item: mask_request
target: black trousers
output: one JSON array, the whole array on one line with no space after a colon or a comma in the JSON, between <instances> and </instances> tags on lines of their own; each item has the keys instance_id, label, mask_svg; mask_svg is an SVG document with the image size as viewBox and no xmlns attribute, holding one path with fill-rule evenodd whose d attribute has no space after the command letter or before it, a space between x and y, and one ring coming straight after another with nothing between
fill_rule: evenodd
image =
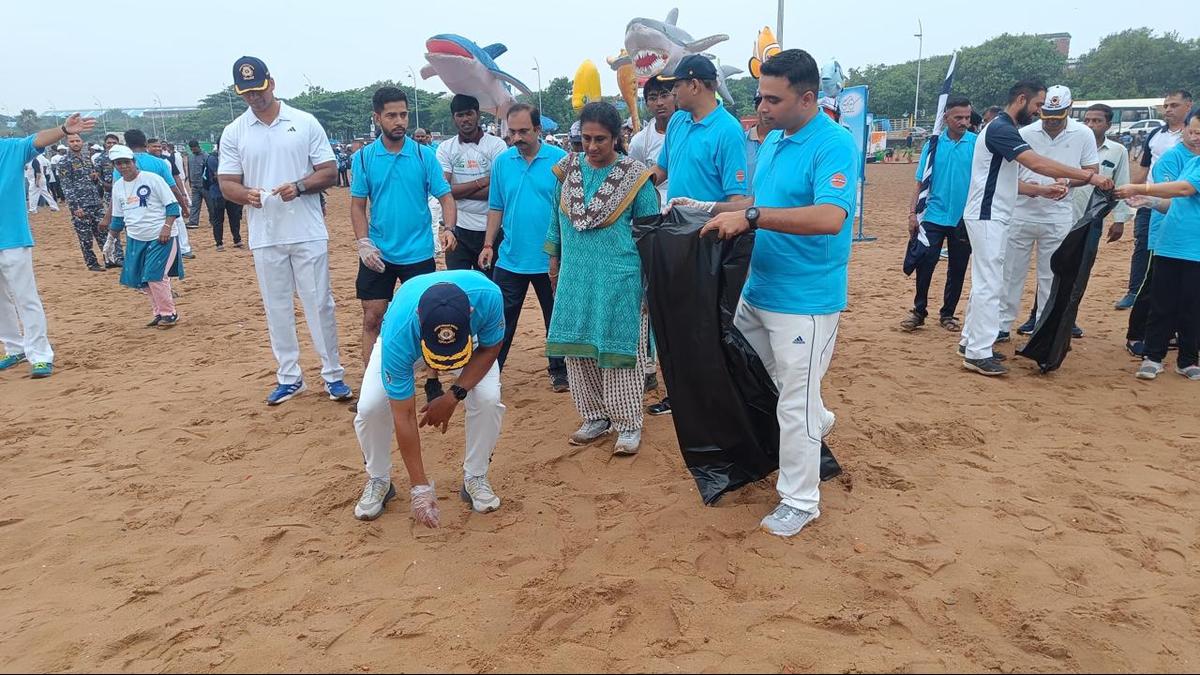
<instances>
[{"instance_id":1,"label":"black trousers","mask_svg":"<svg viewBox=\"0 0 1200 675\"><path fill-rule=\"evenodd\" d=\"M212 225L215 244L223 247L224 224L227 213L229 218L229 228L235 244L241 243L241 221L243 210L243 206L220 198L209 197L206 201L209 213L209 218Z\"/></svg>"},{"instance_id":2,"label":"black trousers","mask_svg":"<svg viewBox=\"0 0 1200 675\"><path fill-rule=\"evenodd\" d=\"M1200 347L1200 262L1160 256L1154 256L1155 267L1148 324L1146 330L1146 357L1160 363L1166 358L1170 336L1178 329L1178 367L1185 368L1197 364Z\"/></svg>"},{"instance_id":3,"label":"black trousers","mask_svg":"<svg viewBox=\"0 0 1200 675\"><path fill-rule=\"evenodd\" d=\"M349 187L348 169L338 169L338 187Z\"/></svg>"},{"instance_id":4,"label":"black trousers","mask_svg":"<svg viewBox=\"0 0 1200 675\"><path fill-rule=\"evenodd\" d=\"M930 223L923 223L929 242L928 254L916 270L916 290L914 298L914 311L922 317L928 316L928 295L934 272L938 264L943 243L947 242L949 255L947 275L943 298L943 304L939 314L941 318L953 317L960 300L969 259L971 254L971 247L964 224L960 221L958 227L947 227Z\"/></svg>"},{"instance_id":5,"label":"black trousers","mask_svg":"<svg viewBox=\"0 0 1200 675\"><path fill-rule=\"evenodd\" d=\"M451 251L446 251L445 260L447 268L453 270L476 270L481 272L491 280L499 258L498 253L503 237L503 231L499 232L493 246L493 251L496 252L491 268L485 270L478 267L478 259L484 244L486 233L482 231L469 230L456 226L453 233L457 241L456 247Z\"/></svg>"},{"instance_id":6,"label":"black trousers","mask_svg":"<svg viewBox=\"0 0 1200 675\"><path fill-rule=\"evenodd\" d=\"M528 288L532 285L539 301L547 331L552 317L554 298L551 282L548 274L539 274L527 275L514 273L504 269L494 267L493 281L500 287L503 297L505 325L505 337L498 359L499 367L503 368L514 338ZM565 360L559 357L549 357L547 370L551 377L560 374L566 376Z\"/></svg>"},{"instance_id":7,"label":"black trousers","mask_svg":"<svg viewBox=\"0 0 1200 675\"><path fill-rule=\"evenodd\" d=\"M1130 341L1144 340L1146 336L1146 328L1152 302L1153 279L1156 262L1156 258L1152 255L1146 264L1144 278L1137 289L1135 302L1130 311L1127 328L1126 339Z\"/></svg>"}]
</instances>

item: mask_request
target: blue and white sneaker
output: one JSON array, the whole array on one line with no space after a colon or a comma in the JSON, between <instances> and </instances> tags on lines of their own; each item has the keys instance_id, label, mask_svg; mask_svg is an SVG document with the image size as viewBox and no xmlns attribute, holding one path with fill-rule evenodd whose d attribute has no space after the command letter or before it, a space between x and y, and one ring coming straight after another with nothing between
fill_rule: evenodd
<instances>
[{"instance_id":1,"label":"blue and white sneaker","mask_svg":"<svg viewBox=\"0 0 1200 675\"><path fill-rule=\"evenodd\" d=\"M9 354L0 359L0 370L6 370L26 361L26 356L22 353L20 354Z\"/></svg>"},{"instance_id":2,"label":"blue and white sneaker","mask_svg":"<svg viewBox=\"0 0 1200 675\"><path fill-rule=\"evenodd\" d=\"M781 502L772 512L762 519L760 528L770 534L781 537L790 537L796 535L808 524L819 517L820 513L819 509L811 512L801 510Z\"/></svg>"},{"instance_id":3,"label":"blue and white sneaker","mask_svg":"<svg viewBox=\"0 0 1200 675\"><path fill-rule=\"evenodd\" d=\"M334 382L326 382L325 388L331 400L338 401L344 401L352 399L354 395L351 388L341 380Z\"/></svg>"},{"instance_id":4,"label":"blue and white sneaker","mask_svg":"<svg viewBox=\"0 0 1200 675\"><path fill-rule=\"evenodd\" d=\"M266 402L268 406L276 406L293 398L306 390L306 386L303 381L293 384L279 384L268 397Z\"/></svg>"}]
</instances>

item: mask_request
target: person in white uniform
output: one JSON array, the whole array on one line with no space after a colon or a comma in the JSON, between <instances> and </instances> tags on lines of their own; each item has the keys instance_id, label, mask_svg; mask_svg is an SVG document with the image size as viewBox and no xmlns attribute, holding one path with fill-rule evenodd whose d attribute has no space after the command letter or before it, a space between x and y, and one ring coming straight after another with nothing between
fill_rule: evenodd
<instances>
[{"instance_id":1,"label":"person in white uniform","mask_svg":"<svg viewBox=\"0 0 1200 675\"><path fill-rule=\"evenodd\" d=\"M296 333L293 296L299 294L315 349L321 359L326 392L333 401L351 400L353 391L344 383L344 370L340 362L334 300L329 280L328 235L318 193L334 185L337 177L336 161L324 130L312 114L294 109L274 97L275 83L263 61L244 55L233 66L234 90L250 106L222 132L218 179L223 198L248 207L249 244L253 254L272 347L278 363L277 386L267 398L267 405L278 405L306 390L299 361L300 351Z\"/></svg>"},{"instance_id":2,"label":"person in white uniform","mask_svg":"<svg viewBox=\"0 0 1200 675\"><path fill-rule=\"evenodd\" d=\"M1021 335L1029 335L1049 298L1053 279L1051 257L1070 231L1073 223L1073 201L1069 196L1072 189L1088 185L1084 180L1054 180L1022 167L1018 173L1018 193L1005 250L1004 289L1001 297L999 342L1009 341L1011 325L1017 317L1031 261L1036 248L1036 316L1016 329ZM1072 107L1071 91L1065 85L1055 85L1048 88L1040 119L1018 131L1032 150L1059 163L1095 172L1099 172L1099 161L1093 134L1086 126L1068 117Z\"/></svg>"}]
</instances>

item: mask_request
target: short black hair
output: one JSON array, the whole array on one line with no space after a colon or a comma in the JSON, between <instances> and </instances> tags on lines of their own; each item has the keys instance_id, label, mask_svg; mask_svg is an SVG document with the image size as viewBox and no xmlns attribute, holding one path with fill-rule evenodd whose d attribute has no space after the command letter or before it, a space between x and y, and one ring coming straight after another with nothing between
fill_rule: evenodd
<instances>
[{"instance_id":1,"label":"short black hair","mask_svg":"<svg viewBox=\"0 0 1200 675\"><path fill-rule=\"evenodd\" d=\"M762 76L784 77L789 80L789 85L801 94L811 91L815 93L819 89L820 79L819 71L815 60L808 52L798 49L788 49L780 52L766 61L762 66L761 72Z\"/></svg>"},{"instance_id":2,"label":"short black hair","mask_svg":"<svg viewBox=\"0 0 1200 675\"><path fill-rule=\"evenodd\" d=\"M372 98L373 109L375 113L382 113L387 103L395 102L404 102L407 106L408 100L406 93L401 89L394 87L382 87L377 89Z\"/></svg>"},{"instance_id":3,"label":"short black hair","mask_svg":"<svg viewBox=\"0 0 1200 675\"><path fill-rule=\"evenodd\" d=\"M461 94L456 94L452 99L450 103L450 109L452 114L474 110L478 112L480 108L478 100L472 96Z\"/></svg>"},{"instance_id":4,"label":"short black hair","mask_svg":"<svg viewBox=\"0 0 1200 675\"><path fill-rule=\"evenodd\" d=\"M200 147L199 141L195 139L191 139L188 143L189 148L196 148Z\"/></svg>"},{"instance_id":5,"label":"short black hair","mask_svg":"<svg viewBox=\"0 0 1200 675\"><path fill-rule=\"evenodd\" d=\"M993 117L1005 111L1001 106L994 105L989 107L985 110L985 114L991 114Z\"/></svg>"},{"instance_id":6,"label":"short black hair","mask_svg":"<svg viewBox=\"0 0 1200 675\"><path fill-rule=\"evenodd\" d=\"M534 128L541 128L540 110L537 107L529 104L517 103L510 108L506 115L506 119L516 113L525 112L529 114L531 122Z\"/></svg>"},{"instance_id":7,"label":"short black hair","mask_svg":"<svg viewBox=\"0 0 1200 675\"><path fill-rule=\"evenodd\" d=\"M970 127L979 127L982 123L982 116L978 112L973 110L970 116Z\"/></svg>"},{"instance_id":8,"label":"short black hair","mask_svg":"<svg viewBox=\"0 0 1200 675\"><path fill-rule=\"evenodd\" d=\"M1113 109L1108 105L1101 103L1096 103L1089 106L1086 111L1089 112L1094 111L1098 111L1105 115L1107 123L1111 124L1114 114Z\"/></svg>"},{"instance_id":9,"label":"short black hair","mask_svg":"<svg viewBox=\"0 0 1200 675\"><path fill-rule=\"evenodd\" d=\"M1177 89L1166 92L1165 97L1178 96L1189 102L1193 100L1193 95L1187 90L1181 89Z\"/></svg>"},{"instance_id":10,"label":"short black hair","mask_svg":"<svg viewBox=\"0 0 1200 675\"><path fill-rule=\"evenodd\" d=\"M139 129L131 129L126 131L124 135L125 139L125 143L130 149L145 148L147 145L147 139L143 131Z\"/></svg>"},{"instance_id":11,"label":"short black hair","mask_svg":"<svg viewBox=\"0 0 1200 675\"><path fill-rule=\"evenodd\" d=\"M604 127L614 139L618 153L624 151L624 146L621 134L622 121L619 113L612 104L601 101L595 101L585 105L581 111L579 118L581 131L584 123L597 123Z\"/></svg>"},{"instance_id":12,"label":"short black hair","mask_svg":"<svg viewBox=\"0 0 1200 675\"><path fill-rule=\"evenodd\" d=\"M147 144L155 144L160 142L160 139L156 138L151 138L147 139Z\"/></svg>"},{"instance_id":13,"label":"short black hair","mask_svg":"<svg viewBox=\"0 0 1200 675\"><path fill-rule=\"evenodd\" d=\"M945 110L958 107L971 107L971 102L967 97L960 95L949 96L945 105Z\"/></svg>"},{"instance_id":14,"label":"short black hair","mask_svg":"<svg viewBox=\"0 0 1200 675\"><path fill-rule=\"evenodd\" d=\"M109 133L105 135L103 140L107 141L107 140L111 138L115 141L120 142L120 138L115 134L113 133Z\"/></svg>"},{"instance_id":15,"label":"short black hair","mask_svg":"<svg viewBox=\"0 0 1200 675\"><path fill-rule=\"evenodd\" d=\"M1195 118L1200 117L1200 104L1192 107L1188 115L1185 120L1185 124L1190 125L1191 121Z\"/></svg>"},{"instance_id":16,"label":"short black hair","mask_svg":"<svg viewBox=\"0 0 1200 675\"><path fill-rule=\"evenodd\" d=\"M657 75L648 79L645 83L643 89L643 97L648 100L649 95L654 92L668 92L672 91L672 83L662 80Z\"/></svg>"},{"instance_id":17,"label":"short black hair","mask_svg":"<svg viewBox=\"0 0 1200 675\"><path fill-rule=\"evenodd\" d=\"M1035 79L1026 79L1018 82L1010 88L1008 96L1007 103L1011 104L1017 100L1020 96L1025 96L1029 99L1033 98L1040 92L1046 91L1047 87L1041 80Z\"/></svg>"}]
</instances>

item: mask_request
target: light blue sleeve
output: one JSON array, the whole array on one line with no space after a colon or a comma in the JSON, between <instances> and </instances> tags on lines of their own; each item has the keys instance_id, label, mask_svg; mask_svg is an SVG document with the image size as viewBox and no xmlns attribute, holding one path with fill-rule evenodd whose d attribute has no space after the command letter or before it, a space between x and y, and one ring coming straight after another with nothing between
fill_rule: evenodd
<instances>
[{"instance_id":1,"label":"light blue sleeve","mask_svg":"<svg viewBox=\"0 0 1200 675\"><path fill-rule=\"evenodd\" d=\"M392 341L382 342L380 347L383 351L381 367L381 376L385 390L389 398L395 400L404 400L412 398L414 394L413 366L417 357L412 353L411 348L403 344L397 345Z\"/></svg>"},{"instance_id":2,"label":"light blue sleeve","mask_svg":"<svg viewBox=\"0 0 1200 675\"><path fill-rule=\"evenodd\" d=\"M164 179L168 187L172 188L176 186L176 182L171 173L170 166L166 161L160 159L156 164L155 172Z\"/></svg>"},{"instance_id":3,"label":"light blue sleeve","mask_svg":"<svg viewBox=\"0 0 1200 675\"><path fill-rule=\"evenodd\" d=\"M561 257L561 232L560 230L562 221L565 217L560 206L562 186L562 182L560 179L556 186L554 196L552 217L549 225L543 250L552 257Z\"/></svg>"},{"instance_id":4,"label":"light blue sleeve","mask_svg":"<svg viewBox=\"0 0 1200 675\"><path fill-rule=\"evenodd\" d=\"M659 194L652 181L646 181L639 189L632 205L632 217L637 218L658 215L660 211Z\"/></svg>"},{"instance_id":5,"label":"light blue sleeve","mask_svg":"<svg viewBox=\"0 0 1200 675\"><path fill-rule=\"evenodd\" d=\"M504 211L506 205L505 200L504 167L506 163L501 156L493 163L490 182L488 206L490 210L500 211Z\"/></svg>"},{"instance_id":6,"label":"light blue sleeve","mask_svg":"<svg viewBox=\"0 0 1200 675\"><path fill-rule=\"evenodd\" d=\"M22 164L27 163L39 154L39 150L34 143L37 134L31 134L23 139L11 141L21 144L21 148Z\"/></svg>"},{"instance_id":7,"label":"light blue sleeve","mask_svg":"<svg viewBox=\"0 0 1200 675\"><path fill-rule=\"evenodd\" d=\"M853 140L848 135L836 129L838 138L826 140L814 155L813 188L813 205L830 204L843 208L849 218L854 216L860 166L862 162L855 150Z\"/></svg>"},{"instance_id":8,"label":"light blue sleeve","mask_svg":"<svg viewBox=\"0 0 1200 675\"><path fill-rule=\"evenodd\" d=\"M173 202L166 205L165 210L165 215L179 217L181 214L181 210L180 206L177 202Z\"/></svg>"},{"instance_id":9,"label":"light blue sleeve","mask_svg":"<svg viewBox=\"0 0 1200 675\"><path fill-rule=\"evenodd\" d=\"M674 115L668 122L667 134L657 159L657 165L665 171L669 171L669 155L670 141L674 128L677 127Z\"/></svg>"},{"instance_id":10,"label":"light blue sleeve","mask_svg":"<svg viewBox=\"0 0 1200 675\"><path fill-rule=\"evenodd\" d=\"M480 323L477 333L480 347L491 347L500 343L504 340L505 325L502 294L498 287L489 289L484 293L480 295L478 302L473 311L478 313Z\"/></svg>"},{"instance_id":11,"label":"light blue sleeve","mask_svg":"<svg viewBox=\"0 0 1200 675\"><path fill-rule=\"evenodd\" d=\"M733 127L729 127L729 133L723 133L719 140L718 155L717 160L722 172L721 178L722 190L726 198L750 194L746 180L748 165L744 136Z\"/></svg>"},{"instance_id":12,"label":"light blue sleeve","mask_svg":"<svg viewBox=\"0 0 1200 675\"><path fill-rule=\"evenodd\" d=\"M352 197L359 198L369 198L369 189L367 177L367 172L364 152L365 148L361 149L351 157L351 180L350 193Z\"/></svg>"},{"instance_id":13,"label":"light blue sleeve","mask_svg":"<svg viewBox=\"0 0 1200 675\"><path fill-rule=\"evenodd\" d=\"M924 172L930 149L930 143L928 141L923 145L919 161L918 166L914 175L915 180L920 181L923 179Z\"/></svg>"},{"instance_id":14,"label":"light blue sleeve","mask_svg":"<svg viewBox=\"0 0 1200 675\"><path fill-rule=\"evenodd\" d=\"M442 168L435 152L431 151L426 148L422 148L422 152L426 154L424 165L426 170L430 192L433 197L438 198L450 193L451 189L441 169Z\"/></svg>"},{"instance_id":15,"label":"light blue sleeve","mask_svg":"<svg viewBox=\"0 0 1200 675\"><path fill-rule=\"evenodd\" d=\"M119 216L114 216L111 220L109 228L110 230L115 232L119 232L124 229L124 218Z\"/></svg>"}]
</instances>

